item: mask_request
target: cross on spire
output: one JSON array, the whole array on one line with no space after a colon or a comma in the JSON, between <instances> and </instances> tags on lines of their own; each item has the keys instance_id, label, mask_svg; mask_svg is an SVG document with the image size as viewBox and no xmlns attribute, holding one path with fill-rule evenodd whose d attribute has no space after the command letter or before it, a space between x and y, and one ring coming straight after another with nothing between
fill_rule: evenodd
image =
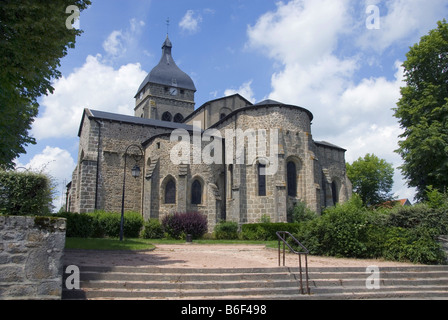
<instances>
[{"instance_id":1,"label":"cross on spire","mask_svg":"<svg viewBox=\"0 0 448 320\"><path fill-rule=\"evenodd\" d=\"M169 30L170 22L169 16L166 21L167 29L167 36L169 34Z\"/></svg>"}]
</instances>

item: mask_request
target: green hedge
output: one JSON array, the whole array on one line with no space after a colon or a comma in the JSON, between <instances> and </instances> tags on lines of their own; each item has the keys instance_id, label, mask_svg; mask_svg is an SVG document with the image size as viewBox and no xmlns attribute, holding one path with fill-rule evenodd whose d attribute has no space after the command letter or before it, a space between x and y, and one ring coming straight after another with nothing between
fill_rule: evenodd
<instances>
[{"instance_id":1,"label":"green hedge","mask_svg":"<svg viewBox=\"0 0 448 320\"><path fill-rule=\"evenodd\" d=\"M356 196L351 201L326 210L321 217L300 224L300 227L294 235L314 255L357 258L383 258L389 260L428 264L439 264L445 262L445 255L436 239L438 235L442 234L447 231L448 221L447 208L432 208L426 205L420 205L412 207L402 207L389 210L377 211L364 208Z\"/></svg>"},{"instance_id":2,"label":"green hedge","mask_svg":"<svg viewBox=\"0 0 448 320\"><path fill-rule=\"evenodd\" d=\"M300 227L300 223L258 223L256 224L248 224L242 225L241 237L245 240L268 241L277 240L278 238L275 232L282 231L287 231L292 234L297 232Z\"/></svg>"},{"instance_id":3,"label":"green hedge","mask_svg":"<svg viewBox=\"0 0 448 320\"><path fill-rule=\"evenodd\" d=\"M75 213L62 213L57 215L67 219L67 237L94 238L111 237L115 238L119 237L120 232L121 214L102 211L96 211L92 213L83 213L79 214ZM144 223L143 219L140 213L132 212L125 212L124 217L124 222L123 231L124 237L131 238L138 238Z\"/></svg>"},{"instance_id":4,"label":"green hedge","mask_svg":"<svg viewBox=\"0 0 448 320\"><path fill-rule=\"evenodd\" d=\"M150 219L146 222L145 222L143 230L141 232L140 237L146 239L162 239L164 236L164 232L161 223L158 219Z\"/></svg>"},{"instance_id":5,"label":"green hedge","mask_svg":"<svg viewBox=\"0 0 448 320\"><path fill-rule=\"evenodd\" d=\"M94 219L92 215L83 213L82 214L72 213L62 213L57 216L67 219L66 228L66 236L68 237L89 238L93 237L94 231Z\"/></svg>"},{"instance_id":6,"label":"green hedge","mask_svg":"<svg viewBox=\"0 0 448 320\"><path fill-rule=\"evenodd\" d=\"M220 221L215 227L214 231L214 235L216 239L221 240L232 240L237 239L239 238L238 229L238 223L229 221Z\"/></svg>"},{"instance_id":7,"label":"green hedge","mask_svg":"<svg viewBox=\"0 0 448 320\"><path fill-rule=\"evenodd\" d=\"M24 172L4 171L0 170L0 214L9 215L23 215L21 216L35 215L42 216L50 214L52 210L52 185L50 178L43 174L39 174L31 172Z\"/></svg>"}]
</instances>

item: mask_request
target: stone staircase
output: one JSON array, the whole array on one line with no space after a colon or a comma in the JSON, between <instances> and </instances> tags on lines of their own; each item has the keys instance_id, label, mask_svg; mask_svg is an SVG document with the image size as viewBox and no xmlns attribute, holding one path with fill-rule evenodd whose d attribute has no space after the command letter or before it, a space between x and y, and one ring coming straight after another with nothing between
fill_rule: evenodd
<instances>
[{"instance_id":1,"label":"stone staircase","mask_svg":"<svg viewBox=\"0 0 448 320\"><path fill-rule=\"evenodd\" d=\"M309 272L311 295L302 295L300 291L299 272L298 268L281 267L277 268L215 269L157 268L153 267L80 267L81 290L69 290L64 287L62 299L114 299L121 300L132 299L179 300L183 299L192 300L252 300L343 299L448 299L448 266L380 267L379 289L367 289L366 281L371 274L366 272L365 268L350 267L338 268L310 268Z\"/></svg>"},{"instance_id":2,"label":"stone staircase","mask_svg":"<svg viewBox=\"0 0 448 320\"><path fill-rule=\"evenodd\" d=\"M372 274L366 272L366 268L351 267L335 268L313 268L310 273L312 293L312 298L323 299L418 299L439 299L448 300L448 266L413 266L409 267L383 267L379 269L379 279L377 288L372 288L370 279L368 279ZM366 282L368 282L370 289L367 288Z\"/></svg>"},{"instance_id":3,"label":"stone staircase","mask_svg":"<svg viewBox=\"0 0 448 320\"><path fill-rule=\"evenodd\" d=\"M63 290L63 299L243 299L247 298L266 299L273 299L277 297L299 297L298 283L291 272L284 268L216 269L157 268L121 267L106 268L102 267L84 267L80 269L81 275L81 290Z\"/></svg>"}]
</instances>

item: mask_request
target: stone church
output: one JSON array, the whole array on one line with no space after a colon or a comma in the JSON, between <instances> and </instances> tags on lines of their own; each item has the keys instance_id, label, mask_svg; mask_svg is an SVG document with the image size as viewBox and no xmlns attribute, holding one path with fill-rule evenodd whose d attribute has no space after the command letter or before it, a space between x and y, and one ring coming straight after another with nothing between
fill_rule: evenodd
<instances>
[{"instance_id":1,"label":"stone church","mask_svg":"<svg viewBox=\"0 0 448 320\"><path fill-rule=\"evenodd\" d=\"M172 44L167 35L162 47L162 56L159 63L146 77L136 92L134 116L130 116L89 109L84 109L79 130L79 151L77 164L67 191L67 211L83 213L101 209L120 213L123 202L126 211L136 211L141 213L145 219L162 217L169 213L198 211L207 215L210 232L220 220L234 221L240 224L259 222L263 216L268 216L272 222L287 222L287 211L300 201L306 203L307 207L319 213L326 207L348 200L353 189L346 174L345 159L345 150L328 142L314 141L311 132L312 113L304 108L271 100L267 100L254 104L238 94L208 101L195 110L195 96L196 88L191 78L178 67L172 57Z\"/></svg>"}]
</instances>

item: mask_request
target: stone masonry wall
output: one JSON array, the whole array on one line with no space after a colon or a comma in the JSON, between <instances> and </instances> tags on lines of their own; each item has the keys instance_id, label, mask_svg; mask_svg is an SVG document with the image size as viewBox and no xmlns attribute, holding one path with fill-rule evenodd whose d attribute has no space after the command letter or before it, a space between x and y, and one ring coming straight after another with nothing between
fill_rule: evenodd
<instances>
[{"instance_id":1,"label":"stone masonry wall","mask_svg":"<svg viewBox=\"0 0 448 320\"><path fill-rule=\"evenodd\" d=\"M271 134L275 128L278 133L278 169L275 174L266 176L266 196L258 196L258 161L264 158L257 155L257 161L253 163L235 164L233 168L233 175L231 188L232 194L227 199L227 219L242 223L257 223L264 216L269 216L272 222L287 222L286 214L293 201L304 201L311 209L318 211L319 207L316 198L316 182L314 178L314 158L308 146L312 142L310 120L308 114L302 108L283 106L271 106L267 107L249 108L222 122L219 127L224 137L226 129L257 130L266 129L266 151L271 158ZM287 196L286 179L286 171L287 161L296 161L297 171L297 196L294 200Z\"/></svg>"},{"instance_id":2,"label":"stone masonry wall","mask_svg":"<svg viewBox=\"0 0 448 320\"><path fill-rule=\"evenodd\" d=\"M145 174L143 215L145 219L152 218L162 219L165 215L177 212L190 212L197 211L207 216L209 231L212 232L215 225L221 217L223 210L221 206L222 202L223 183L219 180L224 170L222 165L193 164L193 150L190 149L190 164L174 165L171 156L171 152L179 143L175 141L170 141L170 136L165 135L156 138L147 146L145 154L146 171ZM196 180L200 182L202 189L202 203L197 205L191 203L191 189L192 183ZM171 204L165 203L165 189L166 185L170 180L174 181L176 189L176 198L175 203ZM202 141L202 148L206 143Z\"/></svg>"},{"instance_id":3,"label":"stone masonry wall","mask_svg":"<svg viewBox=\"0 0 448 320\"><path fill-rule=\"evenodd\" d=\"M61 299L63 270L62 261L65 243L66 225L66 220L53 218L41 217L0 216L0 300L56 300Z\"/></svg>"},{"instance_id":4,"label":"stone masonry wall","mask_svg":"<svg viewBox=\"0 0 448 320\"><path fill-rule=\"evenodd\" d=\"M71 212L92 212L95 208L95 198L97 199L96 208L118 213L121 209L124 163L124 152L129 145L139 145L153 135L170 131L170 129L108 121L97 121L85 118L81 132L78 164L73 175L71 195ZM127 157L125 211L141 211L143 177L136 179L131 176L131 169L135 164L133 156L140 156L137 148L129 148ZM144 165L143 159L137 163L143 171ZM98 171L98 184L97 186L97 167ZM99 157L100 164L96 163ZM95 197L95 191L99 192ZM101 135L99 130L101 125ZM98 148L100 153L98 158Z\"/></svg>"}]
</instances>

